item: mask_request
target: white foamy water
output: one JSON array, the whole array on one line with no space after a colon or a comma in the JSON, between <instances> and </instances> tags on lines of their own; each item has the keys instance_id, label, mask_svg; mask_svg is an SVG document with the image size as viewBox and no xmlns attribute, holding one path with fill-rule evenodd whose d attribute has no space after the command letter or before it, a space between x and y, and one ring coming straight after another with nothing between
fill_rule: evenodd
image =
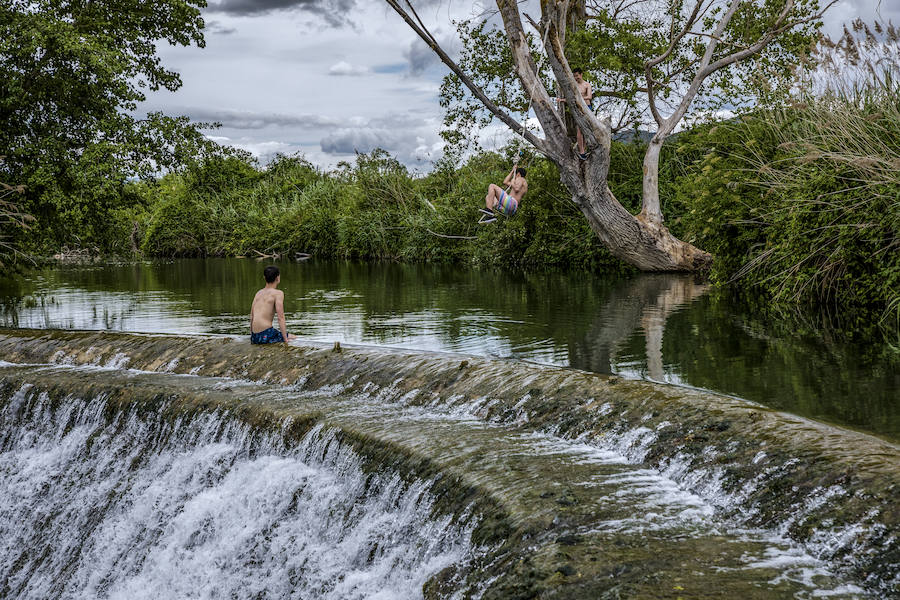
<instances>
[{"instance_id":1,"label":"white foamy water","mask_svg":"<svg viewBox=\"0 0 900 600\"><path fill-rule=\"evenodd\" d=\"M788 580L808 589L796 593L795 598L812 598L825 596L868 597L865 591L856 585L835 583L833 567L828 560L838 543L821 543L820 537L834 542L834 534L827 529L817 534L805 545L791 541L787 529L793 520L789 519L775 530L748 527L738 518L754 512L744 501L760 482L748 481L740 493L725 492L722 468L692 468L690 457L679 454L663 461L660 468L651 468L643 462L661 430L672 425L666 420L652 429L642 426L605 432L603 436L587 435L572 439L563 437L553 428L518 435L531 453L564 457L574 465L597 465L599 473L579 485L605 489L605 503L629 507L631 515L613 520L599 520L583 533L637 533L647 535L719 535L731 540L750 541L760 545L765 558L747 553L742 559L742 570L771 570L777 573L770 582L773 586ZM500 418L488 418L488 409L498 401L489 397L467 399L462 396L435 398L424 407L408 405L409 399L420 395L418 390L409 391L399 398L399 380L383 388L370 384L354 398L361 404L371 401L373 410L382 410L385 403L393 404L393 408L417 419L452 419L472 424L479 423L502 428L504 424ZM513 408L519 412L512 420L516 424L529 419L523 409L527 396ZM860 525L840 530L843 537L865 531ZM611 474L600 467L621 465L623 470ZM793 511L799 519L812 504ZM607 404L600 409L608 413L612 406ZM713 454L714 447L705 450Z\"/></svg>"},{"instance_id":2,"label":"white foamy water","mask_svg":"<svg viewBox=\"0 0 900 600\"><path fill-rule=\"evenodd\" d=\"M67 598L255 598L390 599L422 598L422 585L432 575L453 564L465 564L471 553L469 538L472 525L433 516L429 482L406 483L394 473L365 474L360 456L318 427L307 434L296 447L286 448L279 435L259 435L223 415L209 414L180 419L162 418L155 411L121 413L107 420L102 397L86 402L72 399L53 409L47 397L23 386L0 412L0 596L20 599Z\"/></svg>"},{"instance_id":3,"label":"white foamy water","mask_svg":"<svg viewBox=\"0 0 900 600\"><path fill-rule=\"evenodd\" d=\"M44 402L33 403L26 386L0 414L0 578L16 598L185 598L417 598L426 579L449 565L467 561L472 553L468 540L473 525L432 517L428 482L407 484L392 474L364 475L360 459L332 436L316 429L295 448L286 449L279 435L251 435L245 426L221 415L208 414L181 421L121 414L109 425L102 417L102 399L65 401L55 412ZM640 464L661 427L638 427L599 439L589 435L567 440L551 433L510 431L490 416L491 398L453 399L447 404L409 405L416 393L400 394L397 384L380 388L372 383L360 394L338 396L347 385L291 394L300 397L327 397L328 413L349 419L423 423L436 428L457 428L461 433L490 428L513 452L526 456L553 456L563 471L584 471L573 483L600 500L605 515L579 531L588 535L643 535L660 538L719 536L755 546L726 570L762 572L772 585L793 582L804 588L793 597L810 599L820 595L863 596L861 589L834 581L828 560L787 540L782 531L748 530L721 519L716 510L742 500L722 493L715 473L690 470L687 457L674 456L658 470ZM261 387L247 380L215 379L211 388ZM49 368L87 372L108 370L101 366Z\"/></svg>"}]
</instances>

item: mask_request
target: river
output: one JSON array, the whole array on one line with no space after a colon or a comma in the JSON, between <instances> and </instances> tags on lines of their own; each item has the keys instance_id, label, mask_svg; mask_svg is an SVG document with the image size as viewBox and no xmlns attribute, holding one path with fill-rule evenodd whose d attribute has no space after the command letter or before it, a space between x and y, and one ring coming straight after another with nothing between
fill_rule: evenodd
<instances>
[{"instance_id":1,"label":"river","mask_svg":"<svg viewBox=\"0 0 900 600\"><path fill-rule=\"evenodd\" d=\"M744 398L779 410L870 433L892 442L900 442L900 360L874 341L852 344L818 333L801 319L772 323L740 304L709 293L708 285L683 276L648 275L625 279L578 273L515 273L444 266L310 261L280 263L289 330L304 340L363 344L518 359L699 388ZM170 261L87 266L67 265L36 271L15 287L0 288L0 326L178 333L247 334L250 299L262 283L262 262L237 259L186 259Z\"/></svg>"}]
</instances>

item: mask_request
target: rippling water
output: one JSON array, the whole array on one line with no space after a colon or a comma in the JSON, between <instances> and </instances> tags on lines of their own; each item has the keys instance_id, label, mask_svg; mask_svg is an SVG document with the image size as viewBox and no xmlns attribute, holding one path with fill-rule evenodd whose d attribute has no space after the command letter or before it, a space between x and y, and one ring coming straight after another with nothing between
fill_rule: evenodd
<instances>
[{"instance_id":1,"label":"rippling water","mask_svg":"<svg viewBox=\"0 0 900 600\"><path fill-rule=\"evenodd\" d=\"M809 417L872 432L892 441L900 440L900 363L871 344L845 344L813 334L800 334L802 324L772 324L741 307L709 295L707 286L679 276L640 276L625 281L582 274L525 274L422 265L309 262L281 264L289 330L305 340L336 341L515 358L704 388L741 397ZM210 259L82 267L64 266L36 272L16 288L1 290L0 324L15 327L116 330L145 332L248 334L250 299L262 283L260 262L235 259Z\"/></svg>"},{"instance_id":2,"label":"rippling water","mask_svg":"<svg viewBox=\"0 0 900 600\"><path fill-rule=\"evenodd\" d=\"M650 430L640 426L633 436L603 436L605 447L483 420L473 414L484 398L459 406L406 406L388 401L376 386L361 394L257 384L253 382L91 366L6 365L0 367L0 596L15 598L301 598L387 600L421 598L425 581L450 567L474 567L471 579L452 578L452 589L467 586L467 598L494 584L493 560L503 560L504 544L477 545L473 533L483 507L508 511L513 548L521 542L538 565L547 552L584 570L586 589L611 591L609 597L672 597L673 590L688 590L684 597L769 598L866 597L866 593L823 561L775 531L743 527L718 515L712 503L729 501L689 490L641 463ZM250 426L229 409L239 405L267 415L290 413L264 427ZM308 417L321 421L295 438L284 436L296 418L303 423ZM429 474L426 479L398 469L415 464ZM500 589L495 597L514 597ZM499 504L479 504L488 497Z\"/></svg>"}]
</instances>

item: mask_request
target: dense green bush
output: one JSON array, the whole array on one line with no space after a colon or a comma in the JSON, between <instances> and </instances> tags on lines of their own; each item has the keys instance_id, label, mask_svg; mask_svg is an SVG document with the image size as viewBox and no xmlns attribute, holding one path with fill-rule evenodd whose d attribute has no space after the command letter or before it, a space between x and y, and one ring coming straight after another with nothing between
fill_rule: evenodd
<instances>
[{"instance_id":1,"label":"dense green bush","mask_svg":"<svg viewBox=\"0 0 900 600\"><path fill-rule=\"evenodd\" d=\"M669 167L674 175L666 191L684 213L677 232L715 255L713 278L720 283L737 282L744 288L758 289L779 304L813 304L833 311L851 308L883 311L900 302L900 142L900 96L892 93L868 95L856 103L824 99L785 110L762 112L725 123L700 128L678 139Z\"/></svg>"},{"instance_id":2,"label":"dense green bush","mask_svg":"<svg viewBox=\"0 0 900 600\"><path fill-rule=\"evenodd\" d=\"M413 177L399 161L378 150L369 155L359 155L353 165L344 163L333 173L320 173L302 159L280 157L264 170L258 170L251 162L232 157L197 166L180 175L167 175L154 187L147 188L154 197L142 249L151 256L182 256L282 254L307 253L322 257L490 264L514 267L547 267L624 269L599 243L561 185L555 168L543 159L527 159L530 192L516 218L487 226L476 224L489 183L500 183L511 167L510 155L487 153L473 157L459 169L445 161L424 177ZM616 144L616 153L633 154L635 150ZM622 189L616 191L630 198L640 191Z\"/></svg>"}]
</instances>

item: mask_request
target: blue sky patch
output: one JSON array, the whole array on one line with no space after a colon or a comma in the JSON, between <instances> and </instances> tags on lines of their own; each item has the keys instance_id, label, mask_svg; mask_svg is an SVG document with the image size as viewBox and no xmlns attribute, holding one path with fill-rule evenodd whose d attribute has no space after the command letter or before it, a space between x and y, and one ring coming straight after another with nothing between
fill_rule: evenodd
<instances>
[{"instance_id":1,"label":"blue sky patch","mask_svg":"<svg viewBox=\"0 0 900 600\"><path fill-rule=\"evenodd\" d=\"M392 74L404 72L408 69L408 63L394 63L390 64L377 65L372 67L372 71L375 73L386 74Z\"/></svg>"}]
</instances>

